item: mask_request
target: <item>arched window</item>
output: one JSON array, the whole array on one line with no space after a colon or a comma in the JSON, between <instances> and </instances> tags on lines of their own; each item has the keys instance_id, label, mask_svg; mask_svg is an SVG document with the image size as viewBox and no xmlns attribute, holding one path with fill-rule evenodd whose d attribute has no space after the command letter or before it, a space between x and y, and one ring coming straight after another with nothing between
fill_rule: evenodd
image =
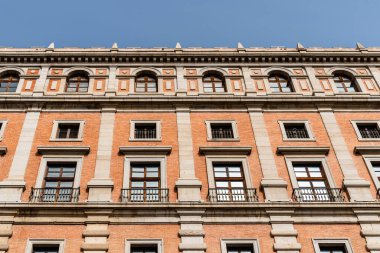
<instances>
[{"instance_id":1,"label":"arched window","mask_svg":"<svg viewBox=\"0 0 380 253\"><path fill-rule=\"evenodd\" d=\"M68 78L67 81L66 92L87 92L88 90L89 84L89 80L88 73L84 71L76 71L72 73L71 73Z\"/></svg>"},{"instance_id":2,"label":"arched window","mask_svg":"<svg viewBox=\"0 0 380 253\"><path fill-rule=\"evenodd\" d=\"M138 92L156 92L158 91L157 84L157 80L156 76L153 72L147 71L142 71L144 72L140 72L136 77L136 81L135 91Z\"/></svg>"},{"instance_id":3,"label":"arched window","mask_svg":"<svg viewBox=\"0 0 380 253\"><path fill-rule=\"evenodd\" d=\"M224 79L223 75L215 71L209 71L204 74L202 82L203 82L203 86L204 92L226 92Z\"/></svg>"},{"instance_id":4,"label":"arched window","mask_svg":"<svg viewBox=\"0 0 380 253\"><path fill-rule=\"evenodd\" d=\"M335 72L333 78L335 86L337 89L339 93L354 92L355 92L359 91L353 77L341 72Z\"/></svg>"},{"instance_id":5,"label":"arched window","mask_svg":"<svg viewBox=\"0 0 380 253\"><path fill-rule=\"evenodd\" d=\"M15 92L17 88L19 81L19 73L15 71L9 71L2 73L0 76L0 92Z\"/></svg>"},{"instance_id":6,"label":"arched window","mask_svg":"<svg viewBox=\"0 0 380 253\"><path fill-rule=\"evenodd\" d=\"M289 76L281 73L271 73L269 76L269 80L270 88L273 93L287 93L292 92L294 91L292 86L291 81Z\"/></svg>"}]
</instances>

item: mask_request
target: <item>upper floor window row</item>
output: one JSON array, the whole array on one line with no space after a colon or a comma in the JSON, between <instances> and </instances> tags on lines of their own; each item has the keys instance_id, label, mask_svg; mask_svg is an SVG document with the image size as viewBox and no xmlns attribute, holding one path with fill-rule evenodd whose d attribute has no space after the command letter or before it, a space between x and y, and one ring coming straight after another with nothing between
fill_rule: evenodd
<instances>
[{"instance_id":1,"label":"upper floor window row","mask_svg":"<svg viewBox=\"0 0 380 253\"><path fill-rule=\"evenodd\" d=\"M0 76L0 92L16 92L19 81L20 80L19 73L15 71L5 71L7 72L3 72Z\"/></svg>"}]
</instances>

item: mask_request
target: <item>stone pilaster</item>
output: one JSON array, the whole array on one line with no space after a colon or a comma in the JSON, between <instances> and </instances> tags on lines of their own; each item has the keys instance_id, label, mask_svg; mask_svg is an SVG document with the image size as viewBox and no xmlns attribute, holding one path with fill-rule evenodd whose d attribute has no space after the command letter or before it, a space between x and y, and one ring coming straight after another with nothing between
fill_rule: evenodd
<instances>
[{"instance_id":1,"label":"stone pilaster","mask_svg":"<svg viewBox=\"0 0 380 253\"><path fill-rule=\"evenodd\" d=\"M253 80L251 77L250 72L248 67L242 67L242 72L244 80L246 91L246 95L250 96L255 95L256 95L256 92Z\"/></svg>"},{"instance_id":2,"label":"stone pilaster","mask_svg":"<svg viewBox=\"0 0 380 253\"><path fill-rule=\"evenodd\" d=\"M25 187L25 173L29 159L30 154L39 118L41 108L29 108L26 113L21 132L18 142L13 160L10 169L8 177L4 181L0 182L0 202L20 202L22 193Z\"/></svg>"},{"instance_id":3,"label":"stone pilaster","mask_svg":"<svg viewBox=\"0 0 380 253\"><path fill-rule=\"evenodd\" d=\"M180 178L176 181L176 186L178 193L178 201L194 201L198 202L201 201L200 193L201 183L195 176L195 171L193 149L192 135L190 115L190 109L187 107L178 107L176 111L177 119L178 138L179 154L179 170Z\"/></svg>"},{"instance_id":4,"label":"stone pilaster","mask_svg":"<svg viewBox=\"0 0 380 253\"><path fill-rule=\"evenodd\" d=\"M84 232L83 231L84 242L81 246L83 253L104 253L108 252L109 245L108 244L108 238L110 233L108 229L109 221L109 217L113 212L105 210L101 211L94 210L94 211L86 211L87 218L86 222L86 228Z\"/></svg>"},{"instance_id":5,"label":"stone pilaster","mask_svg":"<svg viewBox=\"0 0 380 253\"><path fill-rule=\"evenodd\" d=\"M6 211L2 211L0 214L0 221L1 219L0 228L0 253L4 253L8 252L9 246L8 242L10 237L12 236L12 228L14 220L15 215L16 217L17 211L7 210Z\"/></svg>"},{"instance_id":6,"label":"stone pilaster","mask_svg":"<svg viewBox=\"0 0 380 253\"><path fill-rule=\"evenodd\" d=\"M88 184L89 194L88 202L111 202L111 195L113 187L113 182L110 176L111 161L112 155L113 138L115 118L115 114L116 110L113 108L107 108L102 110L101 115L100 132L99 130L98 148L95 169L95 175Z\"/></svg>"},{"instance_id":7,"label":"stone pilaster","mask_svg":"<svg viewBox=\"0 0 380 253\"><path fill-rule=\"evenodd\" d=\"M176 210L180 218L179 222L180 224L180 228L179 235L181 239L179 246L179 250L184 253L204 253L206 250L206 245L204 242L204 238L205 234L203 230L203 224L202 215L204 214L204 210L196 209L189 210Z\"/></svg>"},{"instance_id":8,"label":"stone pilaster","mask_svg":"<svg viewBox=\"0 0 380 253\"><path fill-rule=\"evenodd\" d=\"M316 78L314 69L311 67L305 67L306 72L310 81L313 90L313 94L317 96L322 96L324 95L324 91L323 91L320 83L318 79Z\"/></svg>"},{"instance_id":9,"label":"stone pilaster","mask_svg":"<svg viewBox=\"0 0 380 253\"><path fill-rule=\"evenodd\" d=\"M274 239L274 250L278 253L299 253L301 248L301 244L297 242L297 238L298 232L294 229L293 222L294 222L292 217L294 210L288 210L280 209L278 210L267 210L270 219L270 223L272 227L271 235Z\"/></svg>"},{"instance_id":10,"label":"stone pilaster","mask_svg":"<svg viewBox=\"0 0 380 253\"><path fill-rule=\"evenodd\" d=\"M105 88L105 92L106 96L115 96L116 94L117 83L116 74L116 67L112 66L109 70L109 77L106 89Z\"/></svg>"},{"instance_id":11,"label":"stone pilaster","mask_svg":"<svg viewBox=\"0 0 380 253\"><path fill-rule=\"evenodd\" d=\"M43 96L45 87L45 84L47 79L49 68L49 66L43 66L41 70L39 78L37 79L33 93L33 96Z\"/></svg>"},{"instance_id":12,"label":"stone pilaster","mask_svg":"<svg viewBox=\"0 0 380 253\"><path fill-rule=\"evenodd\" d=\"M362 236L366 239L366 246L367 250L371 253L380 253L380 210L357 210L353 209L358 218L358 221L361 227L361 232Z\"/></svg>"},{"instance_id":13,"label":"stone pilaster","mask_svg":"<svg viewBox=\"0 0 380 253\"><path fill-rule=\"evenodd\" d=\"M290 201L286 188L287 188L287 184L284 180L279 177L275 162L275 158L273 153L263 115L262 109L252 107L248 109L250 117L257 148L262 171L263 173L263 178L261 184L264 190L266 201Z\"/></svg>"},{"instance_id":14,"label":"stone pilaster","mask_svg":"<svg viewBox=\"0 0 380 253\"><path fill-rule=\"evenodd\" d=\"M344 177L344 184L349 194L351 201L373 201L373 199L370 190L370 183L364 179L360 177L357 170L344 138L341 132L338 124L335 117L334 113L331 108L319 108L320 114L326 130L328 134Z\"/></svg>"},{"instance_id":15,"label":"stone pilaster","mask_svg":"<svg viewBox=\"0 0 380 253\"><path fill-rule=\"evenodd\" d=\"M182 66L178 66L177 68L176 66L177 80L177 93L176 91L177 96L186 96L187 92L187 83L185 78L184 77L184 68Z\"/></svg>"}]
</instances>

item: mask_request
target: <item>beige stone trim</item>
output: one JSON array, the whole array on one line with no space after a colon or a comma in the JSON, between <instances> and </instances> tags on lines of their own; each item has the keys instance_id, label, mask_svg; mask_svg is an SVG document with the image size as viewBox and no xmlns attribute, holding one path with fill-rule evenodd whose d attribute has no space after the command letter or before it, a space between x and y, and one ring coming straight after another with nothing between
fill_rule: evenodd
<instances>
[{"instance_id":1,"label":"beige stone trim","mask_svg":"<svg viewBox=\"0 0 380 253\"><path fill-rule=\"evenodd\" d=\"M130 123L130 135L129 140L132 141L140 141L144 142L155 141L161 141L161 121L159 120L131 120ZM137 122L137 124L142 123L148 123L155 124L156 126L156 138L148 139L136 139L134 134L135 130L135 126Z\"/></svg>"},{"instance_id":2,"label":"beige stone trim","mask_svg":"<svg viewBox=\"0 0 380 253\"><path fill-rule=\"evenodd\" d=\"M85 121L83 120L55 120L53 121L53 125L52 132L50 137L50 141L70 142L77 141L81 141L83 140L84 130ZM71 138L63 139L57 138L58 128L59 128L59 124L79 124L78 138Z\"/></svg>"},{"instance_id":3,"label":"beige stone trim","mask_svg":"<svg viewBox=\"0 0 380 253\"><path fill-rule=\"evenodd\" d=\"M38 146L37 149L38 154L45 155L56 155L60 154L69 155L87 155L90 151L90 147L88 146Z\"/></svg>"},{"instance_id":4,"label":"beige stone trim","mask_svg":"<svg viewBox=\"0 0 380 253\"><path fill-rule=\"evenodd\" d=\"M315 138L315 137L311 128L310 122L307 120L279 120L278 123L279 123L283 138L283 141L316 141ZM288 138L288 137L285 130L285 125L283 124L304 124L306 130L308 134L309 138Z\"/></svg>"},{"instance_id":5,"label":"beige stone trim","mask_svg":"<svg viewBox=\"0 0 380 253\"><path fill-rule=\"evenodd\" d=\"M84 243L81 245L81 249L85 252L92 252L90 253L97 251L103 252L107 252L109 247L108 243Z\"/></svg>"},{"instance_id":6,"label":"beige stone trim","mask_svg":"<svg viewBox=\"0 0 380 253\"><path fill-rule=\"evenodd\" d=\"M172 146L122 146L120 147L119 148L119 153L122 154L126 155L137 154L146 154L144 155L155 154L166 155L170 154L172 150Z\"/></svg>"},{"instance_id":7,"label":"beige stone trim","mask_svg":"<svg viewBox=\"0 0 380 253\"><path fill-rule=\"evenodd\" d=\"M301 146L278 146L277 149L276 153L278 154L285 155L299 155L304 154L304 155L308 154L321 155L326 155L329 153L330 147L324 146L326 147L319 147Z\"/></svg>"},{"instance_id":8,"label":"beige stone trim","mask_svg":"<svg viewBox=\"0 0 380 253\"><path fill-rule=\"evenodd\" d=\"M200 154L209 155L215 155L219 154L220 155L248 155L251 153L252 147L246 146L240 146L242 147L234 146L208 146L206 147L199 147L199 152Z\"/></svg>"},{"instance_id":9,"label":"beige stone trim","mask_svg":"<svg viewBox=\"0 0 380 253\"><path fill-rule=\"evenodd\" d=\"M259 253L261 252L259 246L258 239L245 239L247 238L242 239L238 239L232 238L234 239L221 239L221 253L228 253L227 250L227 246L230 245L252 245L253 251L255 253Z\"/></svg>"},{"instance_id":10,"label":"beige stone trim","mask_svg":"<svg viewBox=\"0 0 380 253\"><path fill-rule=\"evenodd\" d=\"M368 169L372 179L375 185L376 189L380 189L380 183L376 174L373 168L372 162L380 162L380 149L378 149L377 155L363 155L363 158Z\"/></svg>"},{"instance_id":11,"label":"beige stone trim","mask_svg":"<svg viewBox=\"0 0 380 253\"><path fill-rule=\"evenodd\" d=\"M205 123L206 124L207 138L208 141L239 141L240 139L238 133L238 131L236 121L232 120L206 120ZM212 138L211 124L215 124L213 123L231 124L232 129L233 133L233 138L229 139L216 139Z\"/></svg>"},{"instance_id":12,"label":"beige stone trim","mask_svg":"<svg viewBox=\"0 0 380 253\"><path fill-rule=\"evenodd\" d=\"M320 239L312 239L315 252L316 253L321 253L320 248L320 246L344 246L347 252L348 253L354 253L353 248L352 250L350 239L344 238L322 238Z\"/></svg>"},{"instance_id":13,"label":"beige stone trim","mask_svg":"<svg viewBox=\"0 0 380 253\"><path fill-rule=\"evenodd\" d=\"M2 127L0 129L0 141L2 141L4 136L4 134L8 121L6 120L0 120L0 122L2 125Z\"/></svg>"},{"instance_id":14,"label":"beige stone trim","mask_svg":"<svg viewBox=\"0 0 380 253\"><path fill-rule=\"evenodd\" d=\"M352 120L350 121L353 126L354 129L359 141L380 141L380 138L363 138L361 135L358 127L357 124L370 123L375 123L377 124L377 128L380 129L380 121L372 120Z\"/></svg>"},{"instance_id":15,"label":"beige stone trim","mask_svg":"<svg viewBox=\"0 0 380 253\"><path fill-rule=\"evenodd\" d=\"M380 146L355 146L354 148L354 152L355 154L359 154L366 155L371 154L375 155L376 154L380 154Z\"/></svg>"},{"instance_id":16,"label":"beige stone trim","mask_svg":"<svg viewBox=\"0 0 380 253\"><path fill-rule=\"evenodd\" d=\"M136 245L157 245L157 253L163 253L164 251L164 247L163 240L161 239L126 239L125 246L125 253L132 253L131 250L131 246Z\"/></svg>"},{"instance_id":17,"label":"beige stone trim","mask_svg":"<svg viewBox=\"0 0 380 253\"><path fill-rule=\"evenodd\" d=\"M64 253L65 240L63 239L28 239L26 247L25 253L33 253L33 246L36 245L58 245L59 247L59 253Z\"/></svg>"}]
</instances>

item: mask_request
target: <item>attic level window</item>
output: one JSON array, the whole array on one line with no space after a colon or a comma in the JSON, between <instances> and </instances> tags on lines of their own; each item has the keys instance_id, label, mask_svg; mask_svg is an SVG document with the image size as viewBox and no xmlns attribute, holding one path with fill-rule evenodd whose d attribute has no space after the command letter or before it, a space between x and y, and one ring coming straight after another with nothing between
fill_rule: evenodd
<instances>
[{"instance_id":1,"label":"attic level window","mask_svg":"<svg viewBox=\"0 0 380 253\"><path fill-rule=\"evenodd\" d=\"M380 138L380 130L377 123L357 123L357 126L359 130L360 134L363 139L375 139Z\"/></svg>"},{"instance_id":2,"label":"attic level window","mask_svg":"<svg viewBox=\"0 0 380 253\"><path fill-rule=\"evenodd\" d=\"M274 93L288 93L293 92L293 88L290 81L290 78L286 76L278 74L273 74L269 76L269 82L271 90Z\"/></svg>"},{"instance_id":3,"label":"attic level window","mask_svg":"<svg viewBox=\"0 0 380 253\"><path fill-rule=\"evenodd\" d=\"M80 71L81 72L72 73L74 74L70 75L67 81L66 91L69 92L86 92L88 91L89 83L89 78L87 73Z\"/></svg>"},{"instance_id":4,"label":"attic level window","mask_svg":"<svg viewBox=\"0 0 380 253\"><path fill-rule=\"evenodd\" d=\"M310 137L304 123L284 123L284 126L287 138L290 139L309 139Z\"/></svg>"},{"instance_id":5,"label":"attic level window","mask_svg":"<svg viewBox=\"0 0 380 253\"><path fill-rule=\"evenodd\" d=\"M235 138L232 125L231 123L211 123L210 125L211 129L212 139L231 139Z\"/></svg>"},{"instance_id":6,"label":"attic level window","mask_svg":"<svg viewBox=\"0 0 380 253\"><path fill-rule=\"evenodd\" d=\"M42 245L34 245L32 251L32 253L58 253L59 251L59 245L50 245L46 246Z\"/></svg>"},{"instance_id":7,"label":"attic level window","mask_svg":"<svg viewBox=\"0 0 380 253\"><path fill-rule=\"evenodd\" d=\"M0 76L0 92L16 92L17 87L19 82L19 77L18 73L14 72L9 72Z\"/></svg>"},{"instance_id":8,"label":"attic level window","mask_svg":"<svg viewBox=\"0 0 380 253\"><path fill-rule=\"evenodd\" d=\"M333 79L334 81L334 83L339 93L356 92L358 92L357 86L356 85L354 79L346 75L340 74L335 74Z\"/></svg>"},{"instance_id":9,"label":"attic level window","mask_svg":"<svg viewBox=\"0 0 380 253\"><path fill-rule=\"evenodd\" d=\"M136 92L142 92L140 93L147 92L157 92L158 90L157 84L157 80L156 76L152 73L148 72L141 72L136 78L136 86L135 88Z\"/></svg>"},{"instance_id":10,"label":"attic level window","mask_svg":"<svg viewBox=\"0 0 380 253\"><path fill-rule=\"evenodd\" d=\"M224 92L226 91L225 84L223 77L217 73L212 71L205 74L203 78L203 82L204 92L213 92L215 93Z\"/></svg>"},{"instance_id":11,"label":"attic level window","mask_svg":"<svg viewBox=\"0 0 380 253\"><path fill-rule=\"evenodd\" d=\"M60 123L58 124L57 137L55 138L60 139L78 139L80 126L80 123Z\"/></svg>"},{"instance_id":12,"label":"attic level window","mask_svg":"<svg viewBox=\"0 0 380 253\"><path fill-rule=\"evenodd\" d=\"M157 137L157 124L155 123L135 123L135 127L134 136L135 139L156 139Z\"/></svg>"}]
</instances>

